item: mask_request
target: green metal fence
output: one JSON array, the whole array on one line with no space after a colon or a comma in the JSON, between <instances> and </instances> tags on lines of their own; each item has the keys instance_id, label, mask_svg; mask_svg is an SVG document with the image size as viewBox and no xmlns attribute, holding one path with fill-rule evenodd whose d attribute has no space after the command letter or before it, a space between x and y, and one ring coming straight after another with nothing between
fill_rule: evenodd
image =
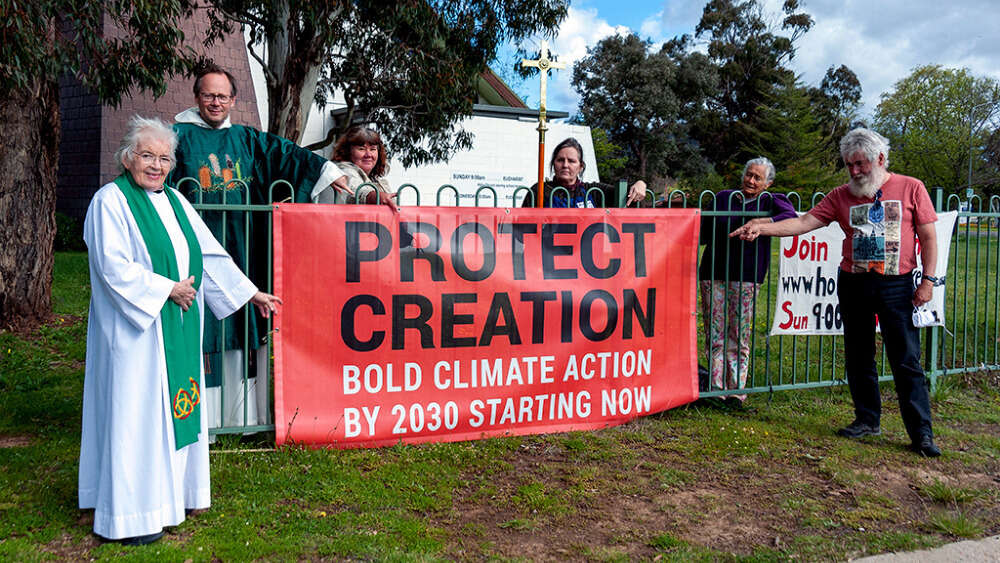
<instances>
[{"instance_id":1,"label":"green metal fence","mask_svg":"<svg viewBox=\"0 0 1000 563\"><path fill-rule=\"evenodd\" d=\"M936 188L931 193L938 211L959 210L946 275L946 326L922 330L925 369L933 388L939 377L950 374L997 368L1000 364L1000 246L997 223L1000 218L1000 197L991 197L984 210L981 199L972 198L967 209L960 210L961 202L954 195L943 201L943 190ZM832 386L846 384L842 367L843 336L769 336L778 284L778 240L770 242L772 257L768 273L753 302L751 329L749 336L750 358L746 387L740 390L701 390L702 398ZM235 214L252 218L255 225L266 225L267 233L271 232L271 205L246 204L247 185L234 182L237 203L228 202L204 203L201 190L193 206L205 216L219 213L224 220ZM744 218L762 217L768 213L744 207L733 211L715 211L715 194L705 191L696 198L689 198L682 192L670 192L661 205L668 207L699 207L704 217L730 216ZM264 378L264 383L271 382L270 341L268 337L262 362L252 365L251 354L245 354L241 365L242 385L233 390L222 386L221 398L242 396L244 406L252 400L249 377ZM245 433L273 430L273 404L268 390L264 411L253 421L244 407L240 424L225 424L210 428L210 434ZM517 188L508 201L502 201L493 188L485 186L477 191L474 202L481 207L517 207L530 191L527 187ZM269 198L271 202L289 201L295 190L287 182L278 181L269 188ZM699 362L707 368L709 360L699 294L698 346ZM457 205L459 192L454 186L444 185L438 189L434 204L439 205ZM795 192L787 194L798 211L805 211L822 198L822 193L809 194L807 198ZM399 202L421 204L419 190L413 184L404 184L397 191ZM882 353L878 364L882 380L892 380ZM626 194L625 181L618 185L617 204L623 206ZM244 241L251 242L251 220L245 220ZM244 326L243 336L244 350L253 349ZM216 233L225 248L229 233ZM268 273L271 264L270 243L268 238ZM179 185L183 192L184 183L196 179L184 178ZM272 288L269 274L265 287L269 292ZM266 327L267 335L272 330L269 322ZM597 189L598 202L604 197Z\"/></svg>"}]
</instances>

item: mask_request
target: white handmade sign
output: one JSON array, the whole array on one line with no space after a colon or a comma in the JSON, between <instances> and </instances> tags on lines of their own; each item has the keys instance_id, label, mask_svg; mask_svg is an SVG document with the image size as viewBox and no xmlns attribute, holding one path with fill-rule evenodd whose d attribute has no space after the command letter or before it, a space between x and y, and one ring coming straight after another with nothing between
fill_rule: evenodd
<instances>
[{"instance_id":1,"label":"white handmade sign","mask_svg":"<svg viewBox=\"0 0 1000 563\"><path fill-rule=\"evenodd\" d=\"M799 236L780 238L778 289L770 335L831 335L842 334L842 323L837 292L838 267L842 257L843 231L837 223ZM935 272L938 278L946 274L952 232L958 212L938 213L936 228L938 254ZM944 322L944 304L945 286L934 287L932 300L927 306L937 320L930 326L942 326ZM914 272L914 285L920 284L922 267L919 243L917 249L917 266Z\"/></svg>"}]
</instances>

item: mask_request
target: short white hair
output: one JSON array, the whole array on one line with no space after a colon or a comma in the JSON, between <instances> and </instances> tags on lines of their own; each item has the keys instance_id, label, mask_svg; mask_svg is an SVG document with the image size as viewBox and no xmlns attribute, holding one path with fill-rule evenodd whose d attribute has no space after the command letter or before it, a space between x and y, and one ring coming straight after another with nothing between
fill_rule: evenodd
<instances>
[{"instance_id":1,"label":"short white hair","mask_svg":"<svg viewBox=\"0 0 1000 563\"><path fill-rule=\"evenodd\" d=\"M845 160L856 152L862 152L871 163L877 163L879 154L884 155L884 167L888 169L890 147L889 140L876 132L866 128L860 127L849 131L841 140L839 145L841 157Z\"/></svg>"},{"instance_id":2,"label":"short white hair","mask_svg":"<svg viewBox=\"0 0 1000 563\"><path fill-rule=\"evenodd\" d=\"M775 165L766 157L761 156L750 160L746 162L743 172L743 176L745 177L747 172L751 166L757 165L765 167L767 171L765 180L769 183L773 183L776 173Z\"/></svg>"},{"instance_id":3,"label":"short white hair","mask_svg":"<svg viewBox=\"0 0 1000 563\"><path fill-rule=\"evenodd\" d=\"M151 139L156 139L166 142L170 147L170 158L175 161L174 153L178 142L176 134L172 128L163 121L157 118L146 118L135 114L130 120L125 134L119 147L116 151L114 157L121 173L125 171L124 160L135 155L137 147L140 141Z\"/></svg>"}]
</instances>

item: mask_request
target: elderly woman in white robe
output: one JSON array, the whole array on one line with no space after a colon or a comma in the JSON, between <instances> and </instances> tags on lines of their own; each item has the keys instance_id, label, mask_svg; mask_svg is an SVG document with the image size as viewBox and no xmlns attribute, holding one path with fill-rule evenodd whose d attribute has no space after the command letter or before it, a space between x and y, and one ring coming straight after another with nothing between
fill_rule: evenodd
<instances>
[{"instance_id":1,"label":"elderly woman in white robe","mask_svg":"<svg viewBox=\"0 0 1000 563\"><path fill-rule=\"evenodd\" d=\"M94 532L102 538L138 546L162 538L164 528L182 523L187 510L208 508L210 501L207 421L200 404L203 379L201 358L202 322L205 302L220 319L232 313L250 301L268 317L281 300L260 291L238 269L184 197L163 183L173 164L177 139L171 128L159 120L134 117L117 155L123 174L97 191L88 207L83 236L88 247L92 295L88 325L79 480L79 507L94 509Z\"/></svg>"}]
</instances>

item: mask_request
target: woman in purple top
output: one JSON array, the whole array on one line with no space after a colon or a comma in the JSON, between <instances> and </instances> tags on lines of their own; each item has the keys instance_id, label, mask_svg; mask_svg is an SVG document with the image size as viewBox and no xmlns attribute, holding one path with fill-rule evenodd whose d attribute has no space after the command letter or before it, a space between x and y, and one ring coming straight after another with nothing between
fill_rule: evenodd
<instances>
[{"instance_id":1,"label":"woman in purple top","mask_svg":"<svg viewBox=\"0 0 1000 563\"><path fill-rule=\"evenodd\" d=\"M710 356L711 389L741 389L745 387L749 368L750 330L752 326L754 297L768 270L770 261L770 238L762 237L751 243L729 238L728 234L754 217L735 215L703 216L701 227L701 241L706 244L699 270L703 317ZM794 208L786 195L764 192L774 182L775 168L768 158L758 157L747 162L744 169L741 190L724 190L716 194L712 210L726 212L760 211L768 213L773 222L797 216ZM742 403L747 395L736 395L734 399Z\"/></svg>"}]
</instances>

